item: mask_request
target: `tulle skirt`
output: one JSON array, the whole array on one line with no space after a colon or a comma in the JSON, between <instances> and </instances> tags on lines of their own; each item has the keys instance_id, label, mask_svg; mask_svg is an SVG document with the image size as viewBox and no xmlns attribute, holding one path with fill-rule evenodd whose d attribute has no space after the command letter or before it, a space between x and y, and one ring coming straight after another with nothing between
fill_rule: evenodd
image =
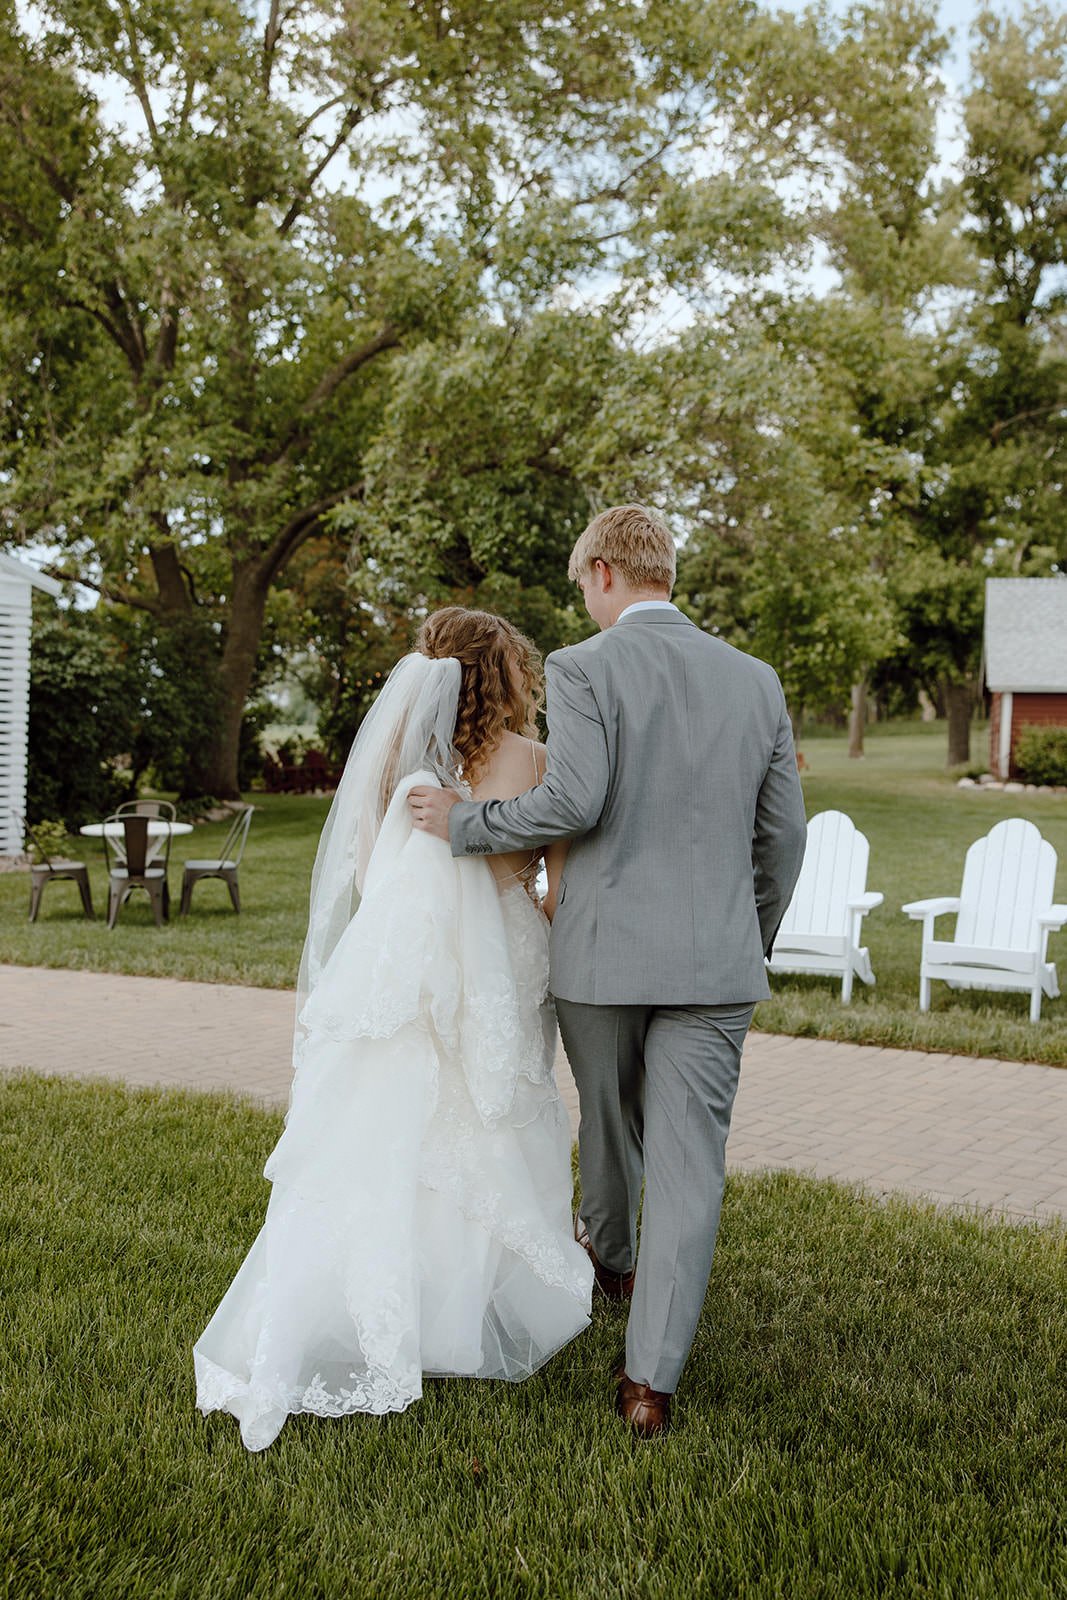
<instances>
[{"instance_id":1,"label":"tulle skirt","mask_svg":"<svg viewBox=\"0 0 1067 1600\"><path fill-rule=\"evenodd\" d=\"M307 1016L309 1030L286 1127L265 1169L273 1187L263 1227L194 1351L198 1406L232 1412L250 1451L270 1445L291 1413L309 1412L324 1416L402 1411L421 1395L423 1374L524 1380L589 1323L591 1264L571 1236L570 1128L552 1076L556 1021L544 997L546 925L539 910L519 888L501 898L501 914L517 987L500 999L511 1014L492 1017L490 1032L511 1041L513 1070L503 1113L487 1117L472 1094L461 1029L441 1031L429 1005L385 1038L345 1037L344 1026L316 1024L343 1011L344 942L337 952L334 987Z\"/></svg>"}]
</instances>

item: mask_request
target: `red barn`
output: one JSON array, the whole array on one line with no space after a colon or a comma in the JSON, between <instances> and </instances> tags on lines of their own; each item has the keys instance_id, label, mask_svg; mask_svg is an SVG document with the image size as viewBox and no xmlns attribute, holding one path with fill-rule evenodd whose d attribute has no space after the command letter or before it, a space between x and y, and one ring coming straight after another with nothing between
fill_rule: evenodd
<instances>
[{"instance_id":1,"label":"red barn","mask_svg":"<svg viewBox=\"0 0 1067 1600\"><path fill-rule=\"evenodd\" d=\"M1015 777L1014 752L1020 730L1027 725L1067 727L1067 576L1047 579L987 579L984 651L986 684L992 696L990 769L1000 780Z\"/></svg>"}]
</instances>

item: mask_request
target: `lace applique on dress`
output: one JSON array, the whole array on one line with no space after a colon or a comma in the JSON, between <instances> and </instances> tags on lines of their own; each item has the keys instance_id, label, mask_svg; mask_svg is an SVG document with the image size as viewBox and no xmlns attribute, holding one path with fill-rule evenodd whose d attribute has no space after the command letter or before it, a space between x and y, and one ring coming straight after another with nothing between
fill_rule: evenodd
<instances>
[{"instance_id":1,"label":"lace applique on dress","mask_svg":"<svg viewBox=\"0 0 1067 1600\"><path fill-rule=\"evenodd\" d=\"M499 887L483 860L454 860L442 842L404 826L406 787L401 786L382 827L360 905L331 954L302 1011L291 1105L282 1136L266 1166L273 1187L266 1221L195 1351L197 1402L203 1411L227 1410L237 1417L248 1449L269 1446L291 1413L401 1412L421 1395L423 1371L522 1380L588 1324L592 1266L571 1235L570 1129L552 1074L556 1033L548 986L548 923L522 883Z\"/></svg>"}]
</instances>

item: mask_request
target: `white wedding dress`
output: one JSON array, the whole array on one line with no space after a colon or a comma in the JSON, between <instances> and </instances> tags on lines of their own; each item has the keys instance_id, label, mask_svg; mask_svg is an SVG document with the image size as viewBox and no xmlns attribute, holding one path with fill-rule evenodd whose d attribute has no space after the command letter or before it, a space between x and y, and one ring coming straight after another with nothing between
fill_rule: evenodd
<instances>
[{"instance_id":1,"label":"white wedding dress","mask_svg":"<svg viewBox=\"0 0 1067 1600\"><path fill-rule=\"evenodd\" d=\"M344 893L326 906L340 935L320 942L299 1016L292 1096L285 1129L265 1168L273 1187L264 1225L194 1352L198 1407L232 1412L250 1451L268 1447L291 1413L401 1412L421 1395L424 1373L523 1380L589 1323L592 1268L571 1234L570 1127L553 1078L555 1021L548 995L548 923L521 883L499 889L485 860L453 859L446 844L412 828L405 796L414 783L438 781L432 770L410 772L394 792L359 876L358 908L350 918L337 917ZM334 832L332 871L357 854L356 829L343 843Z\"/></svg>"}]
</instances>

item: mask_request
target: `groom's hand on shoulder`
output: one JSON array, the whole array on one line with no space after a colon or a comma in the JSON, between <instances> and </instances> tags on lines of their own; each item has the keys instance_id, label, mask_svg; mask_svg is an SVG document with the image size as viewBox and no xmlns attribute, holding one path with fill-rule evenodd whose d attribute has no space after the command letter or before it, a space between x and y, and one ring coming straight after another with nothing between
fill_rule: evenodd
<instances>
[{"instance_id":1,"label":"groom's hand on shoulder","mask_svg":"<svg viewBox=\"0 0 1067 1600\"><path fill-rule=\"evenodd\" d=\"M408 800L414 827L427 832L447 842L449 837L448 818L451 807L461 798L453 791L437 787L419 786L410 790Z\"/></svg>"}]
</instances>

